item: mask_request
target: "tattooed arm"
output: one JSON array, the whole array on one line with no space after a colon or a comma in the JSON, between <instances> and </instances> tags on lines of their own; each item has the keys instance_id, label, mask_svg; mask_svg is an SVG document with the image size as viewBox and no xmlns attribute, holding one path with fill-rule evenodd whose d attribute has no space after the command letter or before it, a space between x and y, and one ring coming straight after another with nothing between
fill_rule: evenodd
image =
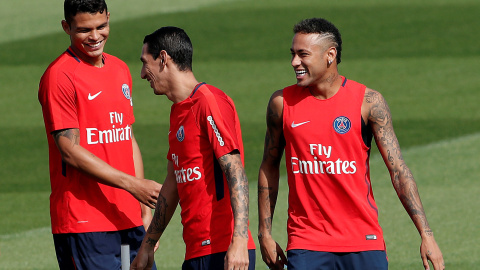
<instances>
[{"instance_id":1,"label":"tattooed arm","mask_svg":"<svg viewBox=\"0 0 480 270\"><path fill-rule=\"evenodd\" d=\"M231 204L234 220L234 228L232 241L227 251L225 259L225 269L247 269L249 264L248 248L248 244L249 198L249 191L248 182L242 162L241 157L238 151L234 151L217 159L221 168L226 177L229 188Z\"/></svg>"},{"instance_id":2,"label":"tattooed arm","mask_svg":"<svg viewBox=\"0 0 480 270\"><path fill-rule=\"evenodd\" d=\"M280 164L285 146L285 140L283 136L283 91L279 90L274 93L271 98L267 107L266 119L267 127L265 138L264 151L263 159L260 167L258 179L258 208L259 222L258 237L263 260L267 264L270 269L283 269L288 262L282 249L273 239L271 234L272 230L272 224L274 211L276 204L278 192Z\"/></svg>"},{"instance_id":3,"label":"tattooed arm","mask_svg":"<svg viewBox=\"0 0 480 270\"><path fill-rule=\"evenodd\" d=\"M433 233L429 226L421 200L418 191L416 183L410 170L407 166L402 156L399 144L393 128L391 114L388 106L382 95L376 91L367 88L365 94L364 101L362 107L362 116L371 127L378 148L389 171L392 183L397 194L405 209L415 225L422 239L421 250L421 254L425 269L428 269L428 263L427 259L433 263L435 270L440 269L444 269L442 254L434 238Z\"/></svg>"},{"instance_id":4,"label":"tattooed arm","mask_svg":"<svg viewBox=\"0 0 480 270\"><path fill-rule=\"evenodd\" d=\"M154 207L161 185L151 180L141 179L127 174L112 167L108 164L80 145L80 133L79 129L74 128L55 131L52 134L64 162L78 170L95 177L100 183L114 187L123 189L131 193L136 199L152 208Z\"/></svg>"},{"instance_id":5,"label":"tattooed arm","mask_svg":"<svg viewBox=\"0 0 480 270\"><path fill-rule=\"evenodd\" d=\"M142 242L141 246L136 257L132 263L130 269L151 269L154 261L154 252L158 241L165 230L173 215L179 202L179 198L173 163L168 160L167 169L167 175L161 190L159 196L156 206L154 215L151 223Z\"/></svg>"}]
</instances>

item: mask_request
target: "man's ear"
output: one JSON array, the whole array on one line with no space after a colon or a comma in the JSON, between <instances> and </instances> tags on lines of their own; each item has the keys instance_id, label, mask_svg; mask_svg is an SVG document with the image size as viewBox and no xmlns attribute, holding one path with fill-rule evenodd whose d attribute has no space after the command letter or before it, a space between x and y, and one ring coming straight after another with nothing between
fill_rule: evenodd
<instances>
[{"instance_id":1,"label":"man's ear","mask_svg":"<svg viewBox=\"0 0 480 270\"><path fill-rule=\"evenodd\" d=\"M61 23L63 29L66 34L70 35L71 31L70 33L70 26L67 22L66 20L62 20Z\"/></svg>"},{"instance_id":2,"label":"man's ear","mask_svg":"<svg viewBox=\"0 0 480 270\"><path fill-rule=\"evenodd\" d=\"M335 61L336 59L337 53L337 49L334 47L330 47L327 51L327 56L329 63L331 63Z\"/></svg>"},{"instance_id":3,"label":"man's ear","mask_svg":"<svg viewBox=\"0 0 480 270\"><path fill-rule=\"evenodd\" d=\"M160 53L159 57L161 61L161 63L162 65L166 65L168 57L168 55L166 51L164 50L163 49Z\"/></svg>"}]
</instances>

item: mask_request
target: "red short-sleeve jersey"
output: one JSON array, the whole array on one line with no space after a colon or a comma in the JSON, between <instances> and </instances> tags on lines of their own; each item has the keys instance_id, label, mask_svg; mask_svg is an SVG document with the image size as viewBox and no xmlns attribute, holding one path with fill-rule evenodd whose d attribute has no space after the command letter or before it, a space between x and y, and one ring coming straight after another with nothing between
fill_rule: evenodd
<instances>
[{"instance_id":1,"label":"red short-sleeve jersey","mask_svg":"<svg viewBox=\"0 0 480 270\"><path fill-rule=\"evenodd\" d=\"M303 249L330 252L352 252L385 249L382 230L378 222L378 213L371 187L369 168L369 148L365 143L362 136L362 123L361 108L366 87L360 84L342 77L343 85L333 97L325 100L320 100L313 97L308 89L296 85L288 87L283 90L284 103L283 118L283 127L286 144L285 153L289 187L288 234L288 249Z\"/></svg>"},{"instance_id":2,"label":"red short-sleeve jersey","mask_svg":"<svg viewBox=\"0 0 480 270\"><path fill-rule=\"evenodd\" d=\"M136 199L126 191L101 184L91 177L64 163L51 133L58 130L73 128L80 129L80 145L115 168L131 175L135 175L131 134L131 126L134 121L131 94L132 81L129 70L125 63L111 55L103 54L104 66L100 69L80 60L69 48L48 67L41 79L39 89L39 100L42 107L49 148L49 162L51 186L50 209L53 233L79 233L101 231L117 231L142 225L140 204Z\"/></svg>"},{"instance_id":3,"label":"red short-sleeve jersey","mask_svg":"<svg viewBox=\"0 0 480 270\"><path fill-rule=\"evenodd\" d=\"M225 178L216 159L237 149L244 160L243 145L239 121L233 101L222 91L210 85L199 84L194 90L189 98L179 103L172 105L170 119L169 144L170 148L167 157L173 164L180 201L183 230L183 236L186 246L185 260L215 253L227 251L232 239L234 219L231 207L229 189ZM249 230L249 249L256 248Z\"/></svg>"}]
</instances>

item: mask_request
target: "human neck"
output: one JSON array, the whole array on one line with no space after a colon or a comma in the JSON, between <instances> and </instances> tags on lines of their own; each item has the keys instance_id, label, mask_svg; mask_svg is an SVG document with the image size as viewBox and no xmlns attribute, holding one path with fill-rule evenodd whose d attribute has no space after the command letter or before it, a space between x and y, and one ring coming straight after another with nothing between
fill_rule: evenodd
<instances>
[{"instance_id":1,"label":"human neck","mask_svg":"<svg viewBox=\"0 0 480 270\"><path fill-rule=\"evenodd\" d=\"M191 94L196 85L199 83L196 79L194 75L191 71L179 71L178 75L173 78L172 85L169 98L173 103L178 103L183 101L188 98Z\"/></svg>"},{"instance_id":2,"label":"human neck","mask_svg":"<svg viewBox=\"0 0 480 270\"><path fill-rule=\"evenodd\" d=\"M341 80L341 76L337 73L333 73L329 74L323 79L316 84L309 85L308 88L310 92L315 98L323 100L328 99L334 96L339 90L342 82Z\"/></svg>"}]
</instances>

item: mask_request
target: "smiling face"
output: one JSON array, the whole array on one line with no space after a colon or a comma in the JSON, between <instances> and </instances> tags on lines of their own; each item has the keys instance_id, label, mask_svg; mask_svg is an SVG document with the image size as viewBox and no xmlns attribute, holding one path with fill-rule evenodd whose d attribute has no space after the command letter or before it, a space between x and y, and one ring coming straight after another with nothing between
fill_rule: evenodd
<instances>
[{"instance_id":1,"label":"smiling face","mask_svg":"<svg viewBox=\"0 0 480 270\"><path fill-rule=\"evenodd\" d=\"M103 66L102 57L103 50L109 34L109 13L107 12L91 14L92 13L85 13L81 12L76 14L72 19L71 23L69 25L66 21L62 21L62 26L64 30L70 37L72 49L77 56L84 61L98 67Z\"/></svg>"},{"instance_id":2,"label":"smiling face","mask_svg":"<svg viewBox=\"0 0 480 270\"><path fill-rule=\"evenodd\" d=\"M160 76L161 78L161 69L163 64L161 58L162 60L163 55L161 55L155 59L153 57L148 51L148 44L145 43L142 48L142 53L140 59L143 64L141 70L141 78L149 81L151 87L156 95L164 94L162 91L162 86Z\"/></svg>"},{"instance_id":3,"label":"smiling face","mask_svg":"<svg viewBox=\"0 0 480 270\"><path fill-rule=\"evenodd\" d=\"M329 48L326 43L321 39L319 34L310 34L298 33L293 37L291 52L292 55L291 64L295 72L298 85L303 87L321 84L325 78L328 66L328 61L331 57L329 54Z\"/></svg>"}]
</instances>

